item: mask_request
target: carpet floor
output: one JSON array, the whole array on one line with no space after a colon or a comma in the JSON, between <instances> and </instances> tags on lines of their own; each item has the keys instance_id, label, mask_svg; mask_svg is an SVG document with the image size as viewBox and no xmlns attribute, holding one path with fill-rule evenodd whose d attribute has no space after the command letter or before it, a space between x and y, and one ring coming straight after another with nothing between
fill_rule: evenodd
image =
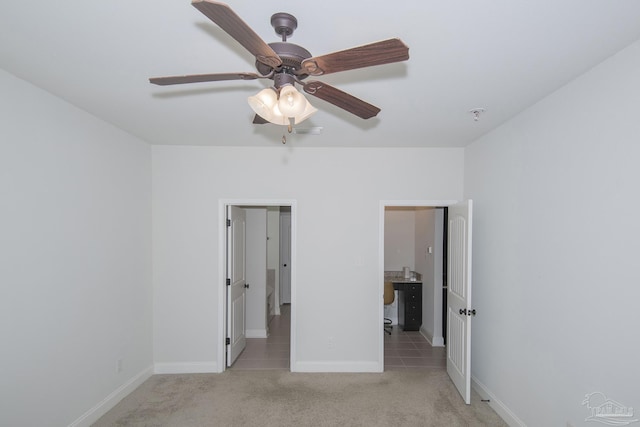
<instances>
[{"instance_id":1,"label":"carpet floor","mask_svg":"<svg viewBox=\"0 0 640 427\"><path fill-rule=\"evenodd\" d=\"M178 426L182 427L199 426L368 426L507 426L499 416L472 391L472 405L466 405L444 371L436 368L378 373L296 373L269 370L259 371L236 371L228 370L221 374L196 374L154 375L97 421L93 426Z\"/></svg>"}]
</instances>

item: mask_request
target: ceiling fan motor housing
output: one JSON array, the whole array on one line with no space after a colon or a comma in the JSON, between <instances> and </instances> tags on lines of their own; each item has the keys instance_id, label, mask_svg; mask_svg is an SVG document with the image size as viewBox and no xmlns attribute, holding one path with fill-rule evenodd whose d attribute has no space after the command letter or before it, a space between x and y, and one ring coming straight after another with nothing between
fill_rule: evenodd
<instances>
[{"instance_id":1,"label":"ceiling fan motor housing","mask_svg":"<svg viewBox=\"0 0 640 427\"><path fill-rule=\"evenodd\" d=\"M282 42L269 43L269 46L275 51L282 61L282 65L275 69L259 61L256 61L256 68L261 75L267 75L274 71L276 75L284 73L292 75L297 75L298 79L304 79L309 75L298 75L297 72L302 68L301 64L303 60L312 57L311 53L302 47L295 44L286 42L287 38L292 35L297 26L297 20L293 15L282 12L273 14L271 18L271 24L277 34L282 36ZM278 79L274 78L276 88L280 86ZM283 77L288 83L290 79Z\"/></svg>"},{"instance_id":2,"label":"ceiling fan motor housing","mask_svg":"<svg viewBox=\"0 0 640 427\"><path fill-rule=\"evenodd\" d=\"M293 74L302 69L301 61L312 57L311 53L307 50L300 46L292 43L284 42L269 43L269 45L278 55L282 61L282 65L275 70L277 72L281 71ZM269 66L258 61L256 61L256 68L261 75L267 75L274 69ZM303 79L309 76L306 74L296 74L299 79Z\"/></svg>"}]
</instances>

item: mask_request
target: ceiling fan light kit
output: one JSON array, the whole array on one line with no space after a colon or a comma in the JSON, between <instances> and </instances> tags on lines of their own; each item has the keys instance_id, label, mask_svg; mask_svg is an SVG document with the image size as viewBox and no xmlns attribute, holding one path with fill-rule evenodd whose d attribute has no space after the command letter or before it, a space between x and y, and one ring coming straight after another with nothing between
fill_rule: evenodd
<instances>
[{"instance_id":1,"label":"ceiling fan light kit","mask_svg":"<svg viewBox=\"0 0 640 427\"><path fill-rule=\"evenodd\" d=\"M279 95L275 88L265 88L253 96L248 97L248 103L256 114L268 122L273 124L286 126L290 125L292 119L296 125L307 119L317 111L300 92L297 91L293 85L286 85L280 89Z\"/></svg>"},{"instance_id":2,"label":"ceiling fan light kit","mask_svg":"<svg viewBox=\"0 0 640 427\"><path fill-rule=\"evenodd\" d=\"M321 99L361 118L368 119L378 114L379 108L323 82L317 81L303 82L309 76L320 76L332 73L408 60L408 48L399 38L389 39L315 57L303 47L287 42L287 38L292 35L298 24L297 19L288 13L277 13L271 16L271 25L283 41L266 44L227 4L209 0L192 0L192 5L236 40L255 57L258 74L242 72L191 75L149 78L150 83L160 85L168 85L214 81L268 79L273 80L273 87L267 88L248 98L248 103L256 114L253 124L271 123L290 127L292 123L299 124L318 111L294 86L298 83L306 93Z\"/></svg>"}]
</instances>

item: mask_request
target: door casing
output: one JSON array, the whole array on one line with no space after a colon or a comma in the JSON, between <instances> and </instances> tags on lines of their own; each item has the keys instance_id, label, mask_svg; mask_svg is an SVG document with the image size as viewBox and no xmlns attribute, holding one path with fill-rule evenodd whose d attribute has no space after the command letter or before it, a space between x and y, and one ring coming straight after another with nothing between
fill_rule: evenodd
<instances>
[{"instance_id":1,"label":"door casing","mask_svg":"<svg viewBox=\"0 0 640 427\"><path fill-rule=\"evenodd\" d=\"M226 294L227 290L226 281L227 252L226 247L226 218L227 206L290 206L291 210L291 324L290 359L290 369L294 372L296 364L296 306L295 302L296 294L296 233L297 201L293 199L219 199L218 208L219 227L218 256L218 312L217 368L219 373L224 372L226 368L225 358L226 354L226 333L227 319Z\"/></svg>"},{"instance_id":2,"label":"door casing","mask_svg":"<svg viewBox=\"0 0 640 427\"><path fill-rule=\"evenodd\" d=\"M385 208L390 207L443 207L453 205L460 202L456 200L381 200L379 206L379 250L378 273L379 280L378 289L378 293L381 302L383 300L384 290L384 234ZM384 372L384 335L382 327L384 320L384 305L380 303L378 313L380 328L378 347L378 372Z\"/></svg>"}]
</instances>

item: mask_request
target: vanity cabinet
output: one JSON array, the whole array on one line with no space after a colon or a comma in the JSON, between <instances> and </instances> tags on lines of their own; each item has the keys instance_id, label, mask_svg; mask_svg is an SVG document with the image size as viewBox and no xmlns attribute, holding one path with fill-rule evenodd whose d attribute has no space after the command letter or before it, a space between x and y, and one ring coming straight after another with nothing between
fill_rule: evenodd
<instances>
[{"instance_id":1,"label":"vanity cabinet","mask_svg":"<svg viewBox=\"0 0 640 427\"><path fill-rule=\"evenodd\" d=\"M405 331L418 331L422 323L422 283L418 282L395 282L394 287L398 292L398 325Z\"/></svg>"}]
</instances>

